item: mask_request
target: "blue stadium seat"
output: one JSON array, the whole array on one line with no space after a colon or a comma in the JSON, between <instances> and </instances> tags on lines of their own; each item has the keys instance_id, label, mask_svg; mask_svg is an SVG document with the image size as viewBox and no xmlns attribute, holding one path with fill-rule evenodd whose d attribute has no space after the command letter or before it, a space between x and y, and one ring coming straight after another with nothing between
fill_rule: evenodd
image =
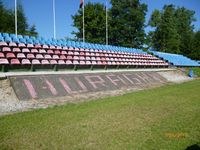
<instances>
[{"instance_id":1,"label":"blue stadium seat","mask_svg":"<svg viewBox=\"0 0 200 150\"><path fill-rule=\"evenodd\" d=\"M167 53L154 51L149 51L151 52L155 55L168 61L174 65L177 66L199 66L199 65L196 61L192 60L191 59L186 57L182 55L176 54Z\"/></svg>"},{"instance_id":2,"label":"blue stadium seat","mask_svg":"<svg viewBox=\"0 0 200 150\"><path fill-rule=\"evenodd\" d=\"M5 37L5 42L12 42L12 39L9 37Z\"/></svg>"},{"instance_id":3,"label":"blue stadium seat","mask_svg":"<svg viewBox=\"0 0 200 150\"><path fill-rule=\"evenodd\" d=\"M13 36L13 42L18 43L19 43L19 39L15 36L14 38Z\"/></svg>"},{"instance_id":4,"label":"blue stadium seat","mask_svg":"<svg viewBox=\"0 0 200 150\"><path fill-rule=\"evenodd\" d=\"M19 41L22 43L26 44L26 40L23 38L19 38Z\"/></svg>"},{"instance_id":5,"label":"blue stadium seat","mask_svg":"<svg viewBox=\"0 0 200 150\"><path fill-rule=\"evenodd\" d=\"M2 33L2 35L4 38L9 37L9 34L7 33Z\"/></svg>"},{"instance_id":6,"label":"blue stadium seat","mask_svg":"<svg viewBox=\"0 0 200 150\"><path fill-rule=\"evenodd\" d=\"M4 38L2 37L0 37L0 42L4 42Z\"/></svg>"}]
</instances>

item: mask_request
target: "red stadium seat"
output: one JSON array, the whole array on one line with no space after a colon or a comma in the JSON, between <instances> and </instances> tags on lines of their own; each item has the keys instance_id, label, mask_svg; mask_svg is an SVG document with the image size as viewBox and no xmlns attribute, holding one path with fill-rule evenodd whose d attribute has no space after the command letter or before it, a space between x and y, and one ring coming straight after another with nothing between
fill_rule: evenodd
<instances>
[{"instance_id":1,"label":"red stadium seat","mask_svg":"<svg viewBox=\"0 0 200 150\"><path fill-rule=\"evenodd\" d=\"M17 53L22 51L18 48L13 48L12 51Z\"/></svg>"},{"instance_id":2,"label":"red stadium seat","mask_svg":"<svg viewBox=\"0 0 200 150\"><path fill-rule=\"evenodd\" d=\"M99 53L95 53L95 56L100 56L100 54Z\"/></svg>"},{"instance_id":3,"label":"red stadium seat","mask_svg":"<svg viewBox=\"0 0 200 150\"><path fill-rule=\"evenodd\" d=\"M44 49L48 49L50 47L47 45L43 45L42 48Z\"/></svg>"},{"instance_id":4,"label":"red stadium seat","mask_svg":"<svg viewBox=\"0 0 200 150\"><path fill-rule=\"evenodd\" d=\"M4 58L5 57L4 53L0 52L0 58Z\"/></svg>"},{"instance_id":5,"label":"red stadium seat","mask_svg":"<svg viewBox=\"0 0 200 150\"><path fill-rule=\"evenodd\" d=\"M84 52L80 52L81 57L82 56L85 56L85 53Z\"/></svg>"},{"instance_id":6,"label":"red stadium seat","mask_svg":"<svg viewBox=\"0 0 200 150\"><path fill-rule=\"evenodd\" d=\"M79 57L78 56L74 56L73 59L75 60L79 60Z\"/></svg>"},{"instance_id":7,"label":"red stadium seat","mask_svg":"<svg viewBox=\"0 0 200 150\"><path fill-rule=\"evenodd\" d=\"M80 60L85 60L85 57L84 56L80 56Z\"/></svg>"},{"instance_id":8,"label":"red stadium seat","mask_svg":"<svg viewBox=\"0 0 200 150\"><path fill-rule=\"evenodd\" d=\"M38 50L36 49L31 49L31 53L38 53Z\"/></svg>"},{"instance_id":9,"label":"red stadium seat","mask_svg":"<svg viewBox=\"0 0 200 150\"><path fill-rule=\"evenodd\" d=\"M67 56L67 60L72 60L74 58L71 56Z\"/></svg>"},{"instance_id":10,"label":"red stadium seat","mask_svg":"<svg viewBox=\"0 0 200 150\"><path fill-rule=\"evenodd\" d=\"M43 56L45 57L43 58L48 59L52 59L51 55L47 54Z\"/></svg>"},{"instance_id":11,"label":"red stadium seat","mask_svg":"<svg viewBox=\"0 0 200 150\"><path fill-rule=\"evenodd\" d=\"M30 53L30 50L26 48L23 48L22 51L24 53Z\"/></svg>"},{"instance_id":12,"label":"red stadium seat","mask_svg":"<svg viewBox=\"0 0 200 150\"><path fill-rule=\"evenodd\" d=\"M14 42L12 42L8 44L10 45L8 46L13 47L17 47L17 44Z\"/></svg>"},{"instance_id":13,"label":"red stadium seat","mask_svg":"<svg viewBox=\"0 0 200 150\"><path fill-rule=\"evenodd\" d=\"M57 51L58 50L61 50L63 48L60 46L56 46Z\"/></svg>"},{"instance_id":14,"label":"red stadium seat","mask_svg":"<svg viewBox=\"0 0 200 150\"><path fill-rule=\"evenodd\" d=\"M39 49L39 53L44 54L46 54L47 53L45 49Z\"/></svg>"},{"instance_id":15,"label":"red stadium seat","mask_svg":"<svg viewBox=\"0 0 200 150\"><path fill-rule=\"evenodd\" d=\"M91 58L90 57L86 57L86 60L91 60Z\"/></svg>"},{"instance_id":16,"label":"red stadium seat","mask_svg":"<svg viewBox=\"0 0 200 150\"><path fill-rule=\"evenodd\" d=\"M28 59L22 59L22 62L20 62L24 65L28 65L31 64L30 60Z\"/></svg>"},{"instance_id":17,"label":"red stadium seat","mask_svg":"<svg viewBox=\"0 0 200 150\"><path fill-rule=\"evenodd\" d=\"M52 45L48 48L52 49L56 49L55 46Z\"/></svg>"},{"instance_id":18,"label":"red stadium seat","mask_svg":"<svg viewBox=\"0 0 200 150\"><path fill-rule=\"evenodd\" d=\"M4 58L0 58L0 64L9 64L8 60Z\"/></svg>"},{"instance_id":19,"label":"red stadium seat","mask_svg":"<svg viewBox=\"0 0 200 150\"><path fill-rule=\"evenodd\" d=\"M66 64L64 60L58 60L58 64L63 64L61 65Z\"/></svg>"},{"instance_id":20,"label":"red stadium seat","mask_svg":"<svg viewBox=\"0 0 200 150\"><path fill-rule=\"evenodd\" d=\"M24 48L22 47L26 47L27 46L23 43L19 43L18 46L19 47Z\"/></svg>"},{"instance_id":21,"label":"red stadium seat","mask_svg":"<svg viewBox=\"0 0 200 150\"><path fill-rule=\"evenodd\" d=\"M53 57L51 58L55 59L59 59L59 56L57 55L53 55Z\"/></svg>"},{"instance_id":22,"label":"red stadium seat","mask_svg":"<svg viewBox=\"0 0 200 150\"><path fill-rule=\"evenodd\" d=\"M12 64L10 65L19 65L20 63L21 62L17 59L11 59L10 63Z\"/></svg>"},{"instance_id":23,"label":"red stadium seat","mask_svg":"<svg viewBox=\"0 0 200 150\"><path fill-rule=\"evenodd\" d=\"M0 42L0 46L7 46L7 43L5 42Z\"/></svg>"},{"instance_id":24,"label":"red stadium seat","mask_svg":"<svg viewBox=\"0 0 200 150\"><path fill-rule=\"evenodd\" d=\"M68 55L73 55L74 53L72 51L68 51Z\"/></svg>"},{"instance_id":25,"label":"red stadium seat","mask_svg":"<svg viewBox=\"0 0 200 150\"><path fill-rule=\"evenodd\" d=\"M103 65L104 64L100 61L97 61L98 66L99 65Z\"/></svg>"},{"instance_id":26,"label":"red stadium seat","mask_svg":"<svg viewBox=\"0 0 200 150\"><path fill-rule=\"evenodd\" d=\"M74 52L74 55L78 55L79 57L79 52Z\"/></svg>"},{"instance_id":27,"label":"red stadium seat","mask_svg":"<svg viewBox=\"0 0 200 150\"><path fill-rule=\"evenodd\" d=\"M67 59L65 55L60 55L60 59L65 60Z\"/></svg>"},{"instance_id":28,"label":"red stadium seat","mask_svg":"<svg viewBox=\"0 0 200 150\"><path fill-rule=\"evenodd\" d=\"M66 63L67 64L69 65L73 63L72 62L71 60L67 60Z\"/></svg>"},{"instance_id":29,"label":"red stadium seat","mask_svg":"<svg viewBox=\"0 0 200 150\"><path fill-rule=\"evenodd\" d=\"M54 53L58 55L61 54L60 50L55 50L55 52Z\"/></svg>"},{"instance_id":30,"label":"red stadium seat","mask_svg":"<svg viewBox=\"0 0 200 150\"><path fill-rule=\"evenodd\" d=\"M34 45L32 44L27 44L27 48L34 48Z\"/></svg>"},{"instance_id":31,"label":"red stadium seat","mask_svg":"<svg viewBox=\"0 0 200 150\"><path fill-rule=\"evenodd\" d=\"M36 64L37 65L41 64L39 60L35 59L33 59L32 62L32 64Z\"/></svg>"},{"instance_id":32,"label":"red stadium seat","mask_svg":"<svg viewBox=\"0 0 200 150\"><path fill-rule=\"evenodd\" d=\"M91 60L96 60L96 57L91 57Z\"/></svg>"},{"instance_id":33,"label":"red stadium seat","mask_svg":"<svg viewBox=\"0 0 200 150\"><path fill-rule=\"evenodd\" d=\"M112 64L110 61L106 63L109 65L113 65Z\"/></svg>"},{"instance_id":34,"label":"red stadium seat","mask_svg":"<svg viewBox=\"0 0 200 150\"><path fill-rule=\"evenodd\" d=\"M35 57L34 54L30 53L31 54L27 54L27 58L32 59L36 58Z\"/></svg>"},{"instance_id":35,"label":"red stadium seat","mask_svg":"<svg viewBox=\"0 0 200 150\"><path fill-rule=\"evenodd\" d=\"M26 56L22 53L18 53L17 56L17 58L26 58Z\"/></svg>"},{"instance_id":36,"label":"red stadium seat","mask_svg":"<svg viewBox=\"0 0 200 150\"><path fill-rule=\"evenodd\" d=\"M11 51L10 47L3 47L2 51L5 52L11 52Z\"/></svg>"},{"instance_id":37,"label":"red stadium seat","mask_svg":"<svg viewBox=\"0 0 200 150\"><path fill-rule=\"evenodd\" d=\"M74 50L74 48L73 47L69 47L69 50Z\"/></svg>"},{"instance_id":38,"label":"red stadium seat","mask_svg":"<svg viewBox=\"0 0 200 150\"><path fill-rule=\"evenodd\" d=\"M66 55L67 55L67 51L61 51L61 54Z\"/></svg>"},{"instance_id":39,"label":"red stadium seat","mask_svg":"<svg viewBox=\"0 0 200 150\"><path fill-rule=\"evenodd\" d=\"M86 61L87 66L88 65L91 65L91 62L90 61Z\"/></svg>"},{"instance_id":40,"label":"red stadium seat","mask_svg":"<svg viewBox=\"0 0 200 150\"><path fill-rule=\"evenodd\" d=\"M43 59L44 58L42 54L36 54L36 58L39 59Z\"/></svg>"},{"instance_id":41,"label":"red stadium seat","mask_svg":"<svg viewBox=\"0 0 200 150\"><path fill-rule=\"evenodd\" d=\"M14 53L7 53L6 56L8 58L15 58L16 57Z\"/></svg>"},{"instance_id":42,"label":"red stadium seat","mask_svg":"<svg viewBox=\"0 0 200 150\"><path fill-rule=\"evenodd\" d=\"M49 64L49 61L47 60L43 60L42 59L41 64L45 65Z\"/></svg>"},{"instance_id":43,"label":"red stadium seat","mask_svg":"<svg viewBox=\"0 0 200 150\"><path fill-rule=\"evenodd\" d=\"M85 65L86 64L85 61L80 61L80 65Z\"/></svg>"},{"instance_id":44,"label":"red stadium seat","mask_svg":"<svg viewBox=\"0 0 200 150\"><path fill-rule=\"evenodd\" d=\"M105 61L107 59L104 57L99 58L102 60L100 61Z\"/></svg>"},{"instance_id":45,"label":"red stadium seat","mask_svg":"<svg viewBox=\"0 0 200 150\"><path fill-rule=\"evenodd\" d=\"M58 63L57 62L56 60L50 60L50 64L54 65Z\"/></svg>"},{"instance_id":46,"label":"red stadium seat","mask_svg":"<svg viewBox=\"0 0 200 150\"><path fill-rule=\"evenodd\" d=\"M64 51L70 49L67 47L63 47L63 49Z\"/></svg>"},{"instance_id":47,"label":"red stadium seat","mask_svg":"<svg viewBox=\"0 0 200 150\"><path fill-rule=\"evenodd\" d=\"M38 44L36 45L35 46L36 49L42 48L42 46Z\"/></svg>"},{"instance_id":48,"label":"red stadium seat","mask_svg":"<svg viewBox=\"0 0 200 150\"><path fill-rule=\"evenodd\" d=\"M100 57L96 57L96 60L99 61L102 59Z\"/></svg>"},{"instance_id":49,"label":"red stadium seat","mask_svg":"<svg viewBox=\"0 0 200 150\"><path fill-rule=\"evenodd\" d=\"M74 65L78 65L80 63L76 60L74 60L73 63Z\"/></svg>"},{"instance_id":50,"label":"red stadium seat","mask_svg":"<svg viewBox=\"0 0 200 150\"><path fill-rule=\"evenodd\" d=\"M92 61L92 65L96 65L98 63L96 61Z\"/></svg>"},{"instance_id":51,"label":"red stadium seat","mask_svg":"<svg viewBox=\"0 0 200 150\"><path fill-rule=\"evenodd\" d=\"M90 53L90 56L95 56L95 53Z\"/></svg>"},{"instance_id":52,"label":"red stadium seat","mask_svg":"<svg viewBox=\"0 0 200 150\"><path fill-rule=\"evenodd\" d=\"M54 54L53 50L47 50L47 53L50 54Z\"/></svg>"}]
</instances>

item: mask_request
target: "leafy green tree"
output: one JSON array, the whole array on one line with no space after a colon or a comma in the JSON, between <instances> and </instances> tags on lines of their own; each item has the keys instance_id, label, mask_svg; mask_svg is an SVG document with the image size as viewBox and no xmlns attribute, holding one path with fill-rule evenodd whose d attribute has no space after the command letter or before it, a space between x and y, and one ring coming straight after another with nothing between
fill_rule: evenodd
<instances>
[{"instance_id":1,"label":"leafy green tree","mask_svg":"<svg viewBox=\"0 0 200 150\"><path fill-rule=\"evenodd\" d=\"M151 26L156 27L155 32L150 34L154 34L152 36L153 47L157 50L165 52L176 53L180 53L180 37L177 31L176 27L175 8L173 5L165 5L162 12L158 13L158 12L156 9L153 13L149 22Z\"/></svg>"},{"instance_id":2,"label":"leafy green tree","mask_svg":"<svg viewBox=\"0 0 200 150\"><path fill-rule=\"evenodd\" d=\"M128 46L137 48L141 48L145 39L145 34L144 30L145 24L145 17L147 10L147 5L139 2L141 1L139 0L111 0L112 7L110 9L109 17L110 15L109 24L110 24L109 29L109 43L113 45Z\"/></svg>"},{"instance_id":3,"label":"leafy green tree","mask_svg":"<svg viewBox=\"0 0 200 150\"><path fill-rule=\"evenodd\" d=\"M32 25L29 30L27 34L27 35L36 36L37 38L38 34L36 31L36 26L34 25Z\"/></svg>"},{"instance_id":4,"label":"leafy green tree","mask_svg":"<svg viewBox=\"0 0 200 150\"><path fill-rule=\"evenodd\" d=\"M7 9L4 5L4 3L0 0L0 32L15 33L15 14L13 10L9 9ZM34 36L38 34L36 31L35 25L34 25L29 28L29 26L27 22L27 18L26 17L22 6L20 1L18 1L18 12L17 10L18 18L18 33L21 34L28 35L32 35Z\"/></svg>"},{"instance_id":5,"label":"leafy green tree","mask_svg":"<svg viewBox=\"0 0 200 150\"><path fill-rule=\"evenodd\" d=\"M99 43L105 44L106 38L105 40L106 34L106 16L105 12L106 12L104 5L100 3L92 3L90 2L86 4L84 8L85 10L85 38L86 42ZM72 34L74 34L78 40L81 40L83 38L82 34L83 30L82 21L82 17L83 13L82 9L79 9L77 13L73 16L72 15L73 22L73 26L77 28L78 30L77 32L73 31Z\"/></svg>"},{"instance_id":6,"label":"leafy green tree","mask_svg":"<svg viewBox=\"0 0 200 150\"><path fill-rule=\"evenodd\" d=\"M195 20L194 16L195 12L187 9L183 7L179 8L177 8L175 14L176 22L177 26L176 27L177 31L180 36L180 49L181 53L185 55L189 55L191 53L192 39L193 35L194 25L192 24Z\"/></svg>"},{"instance_id":7,"label":"leafy green tree","mask_svg":"<svg viewBox=\"0 0 200 150\"><path fill-rule=\"evenodd\" d=\"M155 31L151 32L149 35L152 39L151 41L152 45L156 50L161 51L173 53L180 53L187 56L193 56L192 52L193 48L193 39L194 31L193 21L195 21L194 14L196 13L183 7L176 7L173 5L165 5L162 11L156 10L152 13L149 23L150 26L155 28Z\"/></svg>"},{"instance_id":8,"label":"leafy green tree","mask_svg":"<svg viewBox=\"0 0 200 150\"><path fill-rule=\"evenodd\" d=\"M200 60L200 30L198 31L194 34L194 36L192 42L192 49L191 47L192 50L189 56L193 59L198 60Z\"/></svg>"}]
</instances>

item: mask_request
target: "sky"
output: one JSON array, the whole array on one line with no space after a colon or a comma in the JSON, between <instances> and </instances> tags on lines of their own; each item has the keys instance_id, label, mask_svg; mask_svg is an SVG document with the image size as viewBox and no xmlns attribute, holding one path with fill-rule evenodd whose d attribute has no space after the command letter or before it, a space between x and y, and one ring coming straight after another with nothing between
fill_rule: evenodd
<instances>
[{"instance_id":1,"label":"sky","mask_svg":"<svg viewBox=\"0 0 200 150\"><path fill-rule=\"evenodd\" d=\"M30 25L35 24L36 26L37 31L39 35L45 38L52 38L53 36L53 17L52 4L52 0L19 0L21 1L27 18ZM55 0L56 18L56 38L60 39L61 38L68 37L72 38L73 36L71 32L76 30L73 26L73 21L71 16L75 14L78 11L79 7L80 0ZM200 0L141 0L141 2L147 4L148 6L148 11L146 17L146 21L148 21L153 10L157 9L161 10L165 4L173 4L176 6L182 7L183 6L187 8L187 9L194 10L195 14L196 22L194 22L195 27L195 31L200 29ZM3 0L9 7L14 9L14 0ZM105 0L85 0L85 4L86 3L90 1L93 2L97 2L104 3L107 1ZM144 30L147 32L152 28L148 27Z\"/></svg>"}]
</instances>

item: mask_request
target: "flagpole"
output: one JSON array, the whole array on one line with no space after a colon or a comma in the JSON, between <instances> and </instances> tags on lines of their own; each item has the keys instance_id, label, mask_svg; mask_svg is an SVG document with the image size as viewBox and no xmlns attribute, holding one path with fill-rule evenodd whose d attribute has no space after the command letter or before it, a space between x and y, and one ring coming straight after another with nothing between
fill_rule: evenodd
<instances>
[{"instance_id":1,"label":"flagpole","mask_svg":"<svg viewBox=\"0 0 200 150\"><path fill-rule=\"evenodd\" d=\"M107 0L106 1L106 45L108 45L108 7Z\"/></svg>"},{"instance_id":2,"label":"flagpole","mask_svg":"<svg viewBox=\"0 0 200 150\"><path fill-rule=\"evenodd\" d=\"M54 39L56 39L56 29L55 16L55 0L53 0L53 15L54 29Z\"/></svg>"},{"instance_id":3,"label":"flagpole","mask_svg":"<svg viewBox=\"0 0 200 150\"><path fill-rule=\"evenodd\" d=\"M82 6L83 10L83 43L85 43L85 9L84 8L85 4L84 0L83 1L83 8Z\"/></svg>"},{"instance_id":4,"label":"flagpole","mask_svg":"<svg viewBox=\"0 0 200 150\"><path fill-rule=\"evenodd\" d=\"M18 33L17 28L18 28L17 25L17 0L15 0L15 30L16 38Z\"/></svg>"}]
</instances>

